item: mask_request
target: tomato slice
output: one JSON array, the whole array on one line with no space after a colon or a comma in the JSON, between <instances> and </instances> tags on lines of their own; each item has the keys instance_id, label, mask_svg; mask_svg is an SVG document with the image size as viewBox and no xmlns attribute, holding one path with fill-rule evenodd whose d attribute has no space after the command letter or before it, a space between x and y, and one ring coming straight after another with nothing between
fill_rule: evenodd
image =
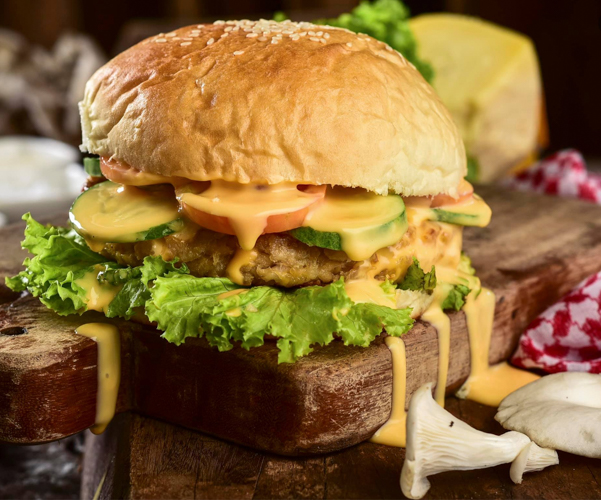
<instances>
[{"instance_id":1,"label":"tomato slice","mask_svg":"<svg viewBox=\"0 0 601 500\"><path fill-rule=\"evenodd\" d=\"M434 208L443 206L448 205L453 205L468 201L473 197L474 190L472 185L467 181L464 178L458 186L458 197L454 198L449 195L443 194L437 195L432 198L431 207Z\"/></svg>"},{"instance_id":2,"label":"tomato slice","mask_svg":"<svg viewBox=\"0 0 601 500\"><path fill-rule=\"evenodd\" d=\"M262 234L276 233L283 232L300 227L303 223L310 208L314 203L321 200L325 196L326 186L299 186L298 189L316 195L314 201L310 201L306 207L292 212L282 214L272 215L268 217L266 226ZM191 220L197 224L213 231L225 234L235 235L236 233L227 217L213 215L203 211L194 208L181 201L181 208L184 214ZM197 193L199 189L194 189Z\"/></svg>"},{"instance_id":3,"label":"tomato slice","mask_svg":"<svg viewBox=\"0 0 601 500\"><path fill-rule=\"evenodd\" d=\"M177 178L167 177L156 174L149 173L141 171L124 163L114 159L110 159L106 157L100 157L100 168L104 176L108 179L116 183L134 186L144 186L158 184L176 184Z\"/></svg>"}]
</instances>

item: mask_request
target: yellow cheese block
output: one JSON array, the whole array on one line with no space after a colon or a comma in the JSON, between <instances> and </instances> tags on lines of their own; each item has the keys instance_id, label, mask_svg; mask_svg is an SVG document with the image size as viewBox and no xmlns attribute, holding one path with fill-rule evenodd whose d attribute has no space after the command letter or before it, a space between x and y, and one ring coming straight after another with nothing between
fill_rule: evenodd
<instances>
[{"instance_id":1,"label":"yellow cheese block","mask_svg":"<svg viewBox=\"0 0 601 500\"><path fill-rule=\"evenodd\" d=\"M542 89L537 56L533 43L528 37L479 19L455 14L429 14L411 18L410 25L417 40L420 56L432 64L435 70L433 86L451 112L463 136L468 154L477 160L480 168L478 181L483 182L492 182L533 153L537 148L543 108Z\"/></svg>"}]
</instances>

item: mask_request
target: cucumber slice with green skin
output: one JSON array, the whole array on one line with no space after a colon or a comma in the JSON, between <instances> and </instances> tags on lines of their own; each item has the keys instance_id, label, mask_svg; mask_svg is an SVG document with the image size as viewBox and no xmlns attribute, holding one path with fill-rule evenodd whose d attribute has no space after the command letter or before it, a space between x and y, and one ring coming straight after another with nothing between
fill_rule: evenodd
<instances>
[{"instance_id":1,"label":"cucumber slice with green skin","mask_svg":"<svg viewBox=\"0 0 601 500\"><path fill-rule=\"evenodd\" d=\"M89 175L95 177L104 177L100 168L100 159L97 157L87 157L83 159L84 168L85 172Z\"/></svg>"},{"instance_id":2,"label":"cucumber slice with green skin","mask_svg":"<svg viewBox=\"0 0 601 500\"><path fill-rule=\"evenodd\" d=\"M94 186L81 194L74 202L68 215L73 228L91 243L122 243L158 239L181 230L185 222L179 215L177 202L173 192L166 190L152 191L106 181Z\"/></svg>"},{"instance_id":3,"label":"cucumber slice with green skin","mask_svg":"<svg viewBox=\"0 0 601 500\"><path fill-rule=\"evenodd\" d=\"M300 227L289 231L289 233L298 240L307 245L334 250L342 250L342 243L340 235L338 233L317 231L310 227Z\"/></svg>"},{"instance_id":4,"label":"cucumber slice with green skin","mask_svg":"<svg viewBox=\"0 0 601 500\"><path fill-rule=\"evenodd\" d=\"M491 211L487 204L477 195L474 194L474 198L472 202L466 205L458 205L447 208L431 208L432 215L431 220L453 224L457 225L483 227L487 226L490 221L491 215Z\"/></svg>"},{"instance_id":5,"label":"cucumber slice with green skin","mask_svg":"<svg viewBox=\"0 0 601 500\"><path fill-rule=\"evenodd\" d=\"M402 236L407 231L407 220L405 211L395 219L389 222L376 227L370 227L354 231L354 236L366 241L390 241L389 245L393 244L400 240ZM334 250L343 251L343 239L340 234L333 232L326 232L318 231L310 227L299 227L288 232L303 243L309 246L314 246ZM376 248L372 253L384 247Z\"/></svg>"},{"instance_id":6,"label":"cucumber slice with green skin","mask_svg":"<svg viewBox=\"0 0 601 500\"><path fill-rule=\"evenodd\" d=\"M408 227L404 202L401 196L392 194L385 196L363 190L337 186L328 187L324 198L308 215L303 226L290 232L293 236L308 245L344 251L351 260L360 261L370 258L376 251L396 243L402 238Z\"/></svg>"}]
</instances>

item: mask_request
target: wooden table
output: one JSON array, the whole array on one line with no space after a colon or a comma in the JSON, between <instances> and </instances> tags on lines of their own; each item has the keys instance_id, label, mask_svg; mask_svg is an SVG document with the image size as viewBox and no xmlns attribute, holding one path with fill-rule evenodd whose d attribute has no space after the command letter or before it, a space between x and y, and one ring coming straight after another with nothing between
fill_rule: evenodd
<instances>
[{"instance_id":1,"label":"wooden table","mask_svg":"<svg viewBox=\"0 0 601 500\"><path fill-rule=\"evenodd\" d=\"M364 499L387 499L404 498L398 482L406 450L367 442L339 452L313 458L293 459L266 454L218 440L171 425L130 414L121 416L103 436L87 435L82 498L91 499L104 472L106 456L117 457L109 466L107 477L115 477L115 483L105 483L100 498L182 498L207 499L228 498L251 499L325 498ZM601 461L579 457L559 452L560 464L540 472L526 474L522 485L514 485L509 478L509 464L476 471L450 472L430 477L432 487L426 498L470 498L601 499ZM496 409L448 397L446 406L453 414L478 429L499 434L505 431L493 420ZM157 444L152 450L140 449L137 444L153 439ZM127 434L132 432L139 437L128 446ZM111 448L115 455L98 452Z\"/></svg>"}]
</instances>

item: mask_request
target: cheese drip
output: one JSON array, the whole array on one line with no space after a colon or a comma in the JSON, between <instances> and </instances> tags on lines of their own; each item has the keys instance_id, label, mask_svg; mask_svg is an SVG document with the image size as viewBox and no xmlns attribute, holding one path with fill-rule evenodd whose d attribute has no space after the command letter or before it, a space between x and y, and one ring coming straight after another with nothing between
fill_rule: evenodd
<instances>
[{"instance_id":1,"label":"cheese drip","mask_svg":"<svg viewBox=\"0 0 601 500\"><path fill-rule=\"evenodd\" d=\"M116 286L108 284L101 284L98 280L98 275L106 269L101 265L95 265L92 271L88 272L81 278L75 280L75 283L84 289L86 293L86 301L87 309L107 313L110 304L122 287L122 285Z\"/></svg>"},{"instance_id":2,"label":"cheese drip","mask_svg":"<svg viewBox=\"0 0 601 500\"><path fill-rule=\"evenodd\" d=\"M489 353L493 324L495 304L495 293L483 287L477 298L472 292L467 296L464 311L466 315L470 343L471 365L471 371L468 379L457 393L458 397L472 400L485 405L497 407L506 396L518 389L540 377L533 373L510 366L506 361L493 366L489 366Z\"/></svg>"},{"instance_id":3,"label":"cheese drip","mask_svg":"<svg viewBox=\"0 0 601 500\"><path fill-rule=\"evenodd\" d=\"M95 435L103 432L112 419L115 413L121 374L120 357L120 339L118 329L113 325L102 323L88 323L77 328L76 333L94 340L97 344L98 353L97 370L98 381L95 425L90 428Z\"/></svg>"},{"instance_id":4,"label":"cheese drip","mask_svg":"<svg viewBox=\"0 0 601 500\"><path fill-rule=\"evenodd\" d=\"M178 192L178 200L190 207L209 214L227 219L243 250L252 250L258 238L264 232L270 216L289 214L303 210L323 196L323 189L300 191L295 183L282 183L273 185L232 183L214 179L208 189L198 194L183 189Z\"/></svg>"},{"instance_id":5,"label":"cheese drip","mask_svg":"<svg viewBox=\"0 0 601 500\"><path fill-rule=\"evenodd\" d=\"M405 345L401 338L394 337L386 337L385 342L391 352L393 369L392 404L391 414L388 421L374 434L370 440L372 442L398 447L405 447L406 443L406 418L407 416L405 408L406 390L406 358Z\"/></svg>"}]
</instances>

